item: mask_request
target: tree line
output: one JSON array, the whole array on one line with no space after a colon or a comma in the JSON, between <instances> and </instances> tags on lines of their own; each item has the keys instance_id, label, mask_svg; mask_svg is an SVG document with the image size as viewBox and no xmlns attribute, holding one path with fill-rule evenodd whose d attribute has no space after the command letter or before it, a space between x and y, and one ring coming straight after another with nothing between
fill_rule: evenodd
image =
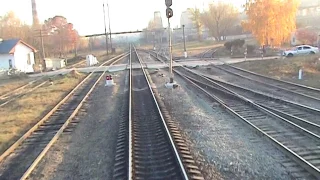
<instances>
[{"instance_id":1,"label":"tree line","mask_svg":"<svg viewBox=\"0 0 320 180\"><path fill-rule=\"evenodd\" d=\"M203 28L207 28L211 36L217 41L225 40L225 36L234 28L239 24L241 24L242 32L251 32L261 45L281 45L289 40L291 35L296 29L296 16L299 4L299 0L250 0L244 5L246 18L240 20L239 18L240 14L237 8L230 4L224 3L222 2L209 4L207 9L202 12L197 8L191 9L192 19L194 26L197 30L199 38L200 39ZM298 36L302 37L302 34L308 34L306 33L298 33Z\"/></svg>"},{"instance_id":2,"label":"tree line","mask_svg":"<svg viewBox=\"0 0 320 180\"><path fill-rule=\"evenodd\" d=\"M97 47L101 47L101 42L99 38L93 38L89 39L80 37L77 30L74 28L72 23L68 21L65 17L61 16L55 16L46 20L41 24L31 26L24 23L14 14L15 13L11 11L0 17L0 38L5 39L20 39L33 46L40 51L42 51L41 42L41 35L43 39L45 57L65 57L71 53L77 54L77 51L92 49ZM37 53L38 58L43 58L38 55Z\"/></svg>"},{"instance_id":3,"label":"tree line","mask_svg":"<svg viewBox=\"0 0 320 180\"><path fill-rule=\"evenodd\" d=\"M251 33L258 41L260 45L279 46L289 42L291 36L294 32L297 38L303 43L313 44L317 39L317 34L312 29L298 28L297 30L297 24L296 17L299 5L300 5L300 0L248 0L244 7L244 13L241 14L239 10L231 4L223 2L220 2L208 4L207 8L201 10L198 8L193 8L187 9L191 15L190 18L197 33L198 40L202 41L202 34L204 30L209 31L209 36L213 37L216 41L221 41L226 40L226 36L231 35L237 35L247 33ZM152 38L156 28L153 27L154 22L150 21L148 27L146 28L145 39Z\"/></svg>"}]
</instances>

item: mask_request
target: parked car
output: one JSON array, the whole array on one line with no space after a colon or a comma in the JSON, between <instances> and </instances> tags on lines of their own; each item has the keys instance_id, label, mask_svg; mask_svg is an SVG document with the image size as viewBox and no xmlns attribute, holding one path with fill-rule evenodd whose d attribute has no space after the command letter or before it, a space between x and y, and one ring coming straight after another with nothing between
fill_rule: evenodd
<instances>
[{"instance_id":1,"label":"parked car","mask_svg":"<svg viewBox=\"0 0 320 180\"><path fill-rule=\"evenodd\" d=\"M315 54L319 53L319 51L318 47L314 47L309 45L300 45L302 46L297 46L293 49L292 50L288 50L284 51L283 55L287 57L290 57L304 55Z\"/></svg>"}]
</instances>

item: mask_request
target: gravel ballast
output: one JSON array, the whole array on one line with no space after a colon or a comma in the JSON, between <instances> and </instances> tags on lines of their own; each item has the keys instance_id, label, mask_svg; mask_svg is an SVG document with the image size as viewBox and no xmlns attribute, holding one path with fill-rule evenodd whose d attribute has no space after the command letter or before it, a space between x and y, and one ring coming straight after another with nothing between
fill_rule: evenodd
<instances>
[{"instance_id":1,"label":"gravel ballast","mask_svg":"<svg viewBox=\"0 0 320 180\"><path fill-rule=\"evenodd\" d=\"M261 84L254 81L243 78L233 75L232 74L219 69L217 67L213 66L209 66L205 67L202 67L195 70L197 72L199 72L215 79L217 79L221 81L225 81L239 86L244 87L255 90L256 91L264 93L270 96L280 98L288 101L292 101L306 106L320 109L320 104L315 100L311 100L305 97L289 92L273 87L272 87L268 84Z\"/></svg>"},{"instance_id":2,"label":"gravel ballast","mask_svg":"<svg viewBox=\"0 0 320 180\"><path fill-rule=\"evenodd\" d=\"M161 96L171 114L172 118L178 123L188 139L191 140L191 147L195 152L199 152L203 157L208 165L213 169L209 177L213 177L223 179L292 179L288 171L282 164L291 161L286 157L266 140L260 137L252 130L240 120L229 114L216 103L207 101L205 96L201 95L197 95L196 91L191 86L187 84L180 78L176 76L175 79L181 87L173 90L164 88L164 85L168 78L168 72L161 70L154 74L150 69L151 77L156 85Z\"/></svg>"},{"instance_id":3,"label":"gravel ballast","mask_svg":"<svg viewBox=\"0 0 320 180\"><path fill-rule=\"evenodd\" d=\"M85 180L90 179L112 179L116 145L118 132L118 123L121 116L120 110L123 103L126 70L115 74L113 77L116 85L112 87L105 87L105 77L101 80L91 95L85 109L85 112L81 112L75 120L80 122L74 127L68 130L72 132L64 132L59 139L49 151L32 175L30 179L81 179Z\"/></svg>"}]
</instances>

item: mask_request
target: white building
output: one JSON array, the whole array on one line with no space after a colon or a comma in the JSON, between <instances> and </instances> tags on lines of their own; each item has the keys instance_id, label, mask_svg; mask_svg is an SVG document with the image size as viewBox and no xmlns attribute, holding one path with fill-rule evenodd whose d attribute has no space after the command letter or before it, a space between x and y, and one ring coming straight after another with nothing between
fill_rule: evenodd
<instances>
[{"instance_id":1,"label":"white building","mask_svg":"<svg viewBox=\"0 0 320 180\"><path fill-rule=\"evenodd\" d=\"M87 55L86 58L87 66L93 66L99 63L100 62L98 62L96 57L92 55Z\"/></svg>"},{"instance_id":2,"label":"white building","mask_svg":"<svg viewBox=\"0 0 320 180\"><path fill-rule=\"evenodd\" d=\"M154 18L153 22L154 20L154 25L155 27L153 28L157 29L161 29L162 31L163 27L162 19L160 11L155 11L154 14Z\"/></svg>"},{"instance_id":3,"label":"white building","mask_svg":"<svg viewBox=\"0 0 320 180\"><path fill-rule=\"evenodd\" d=\"M34 54L36 51L36 49L30 45L29 45L21 40L17 39L4 40L0 39L0 69L3 70L15 69L20 71L22 72L29 73L34 72L33 65L34 67L35 62L34 58Z\"/></svg>"},{"instance_id":4,"label":"white building","mask_svg":"<svg viewBox=\"0 0 320 180\"><path fill-rule=\"evenodd\" d=\"M63 68L66 66L65 59L55 58L45 58L44 61L45 59L46 69L49 70L55 70Z\"/></svg>"},{"instance_id":5,"label":"white building","mask_svg":"<svg viewBox=\"0 0 320 180\"><path fill-rule=\"evenodd\" d=\"M192 16L193 16L191 12L191 9L187 9L187 10L182 12L181 14L180 21L180 25L182 28L182 24L183 26L184 24L186 29L190 29L194 28L194 24L192 20Z\"/></svg>"}]
</instances>

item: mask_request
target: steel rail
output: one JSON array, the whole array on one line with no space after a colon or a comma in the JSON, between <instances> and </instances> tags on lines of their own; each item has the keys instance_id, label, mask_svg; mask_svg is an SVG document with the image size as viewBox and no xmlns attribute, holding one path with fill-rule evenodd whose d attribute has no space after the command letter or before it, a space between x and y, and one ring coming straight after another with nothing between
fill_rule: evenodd
<instances>
[{"instance_id":1,"label":"steel rail","mask_svg":"<svg viewBox=\"0 0 320 180\"><path fill-rule=\"evenodd\" d=\"M0 107L2 107L11 102L14 100L15 100L20 97L29 93L33 91L46 84L48 81L44 81L46 82L43 82L29 90L21 94L19 94L16 96L0 104Z\"/></svg>"},{"instance_id":2,"label":"steel rail","mask_svg":"<svg viewBox=\"0 0 320 180\"><path fill-rule=\"evenodd\" d=\"M27 94L33 91L46 84L49 81L46 81L42 83L23 93L16 95L16 97L14 97L0 104L0 107L2 107L11 102L22 96ZM105 62L98 67L100 67L108 63L113 62L109 65L112 65L116 63L122 59L122 57L124 57L128 55L127 53L123 53ZM1 97L5 97L11 93L12 93L25 88L26 87L30 85L30 83L35 83L36 81L37 80L30 82L11 92L9 92L1 96L0 97L1 100ZM83 63L82 61L81 63Z\"/></svg>"},{"instance_id":3,"label":"steel rail","mask_svg":"<svg viewBox=\"0 0 320 180\"><path fill-rule=\"evenodd\" d=\"M192 84L203 92L208 96L217 102L229 112L233 115L240 119L247 124L257 132L265 137L267 137L272 143L276 145L277 148L283 152L288 156L291 158L310 173L314 175L315 177L319 178L320 176L320 170L312 164L293 151L271 136L255 125L242 116L231 108L222 100L216 96L210 93L206 90L198 85L194 82L186 77L182 74L176 73L186 80ZM235 94L234 97L236 97ZM260 105L256 106L259 107L259 106Z\"/></svg>"},{"instance_id":4,"label":"steel rail","mask_svg":"<svg viewBox=\"0 0 320 180\"><path fill-rule=\"evenodd\" d=\"M6 99L7 96L21 90L37 81L38 80L34 80L32 81L31 81L15 89L4 94L0 96L0 99Z\"/></svg>"},{"instance_id":5,"label":"steel rail","mask_svg":"<svg viewBox=\"0 0 320 180\"><path fill-rule=\"evenodd\" d=\"M296 91L285 88L271 84L269 84L260 80L259 80L245 76L240 74L224 68L219 66L213 66L221 70L229 73L242 78L247 79L251 81L257 82L258 83L263 84L267 86L283 90L284 91L292 93L300 96L306 98L308 98L315 101L320 103L320 98L304 94L301 93ZM272 81L277 81L273 79L272 79Z\"/></svg>"},{"instance_id":6,"label":"steel rail","mask_svg":"<svg viewBox=\"0 0 320 180\"><path fill-rule=\"evenodd\" d=\"M235 92L219 84L212 81L211 81L213 84L219 87L224 91L228 92L231 95L233 95L238 98L249 103L266 113L287 123L292 127L303 133L313 139L317 141L320 141L320 135L318 135L310 131L305 128L300 126L281 116L272 112L251 100L242 96ZM206 84L204 83L199 81L184 74L184 76L188 78L188 79L192 79L192 81L197 81L203 84ZM176 70L175 71L175 72L183 75L182 73ZM312 125L311 123L308 124Z\"/></svg>"},{"instance_id":7,"label":"steel rail","mask_svg":"<svg viewBox=\"0 0 320 180\"><path fill-rule=\"evenodd\" d=\"M208 82L221 85L223 87L228 86L234 88L239 89L243 91L251 93L255 95L259 95L261 97L268 98L266 99L272 100L277 103L281 103L286 105L293 106L293 107L303 111L308 111L304 113L311 113L318 116L319 119L320 115L320 110L316 109L293 102L284 100L282 99L273 97L256 91L227 82L221 81L201 73L195 72L187 68L181 67L193 74L201 77L206 79ZM296 115L285 113L273 108L263 104L255 101L256 103L273 111L277 113L275 114L280 114L280 116L286 116L286 118L288 118L305 123L313 128L317 129L318 132L320 129L320 125L302 118L296 116Z\"/></svg>"},{"instance_id":8,"label":"steel rail","mask_svg":"<svg viewBox=\"0 0 320 180\"><path fill-rule=\"evenodd\" d=\"M244 121L247 124L265 137L272 141L271 142L275 144L277 148L278 148L302 167L312 174L319 179L320 175L320 170L312 164L295 152L281 143L277 140L249 121L231 108L222 100L216 96L210 93L203 88L198 85L193 81L192 80L181 73L175 71L178 75L185 79L203 92L221 105L228 111L232 114ZM236 98L238 98L248 103L261 110L267 114L279 119L284 120L286 119L270 111L266 108L247 99L240 95L238 95L232 91L226 88L222 88L228 92L226 92L220 89L215 90L220 91ZM316 134L310 133L303 128L302 127L302 131L307 132L308 136L310 135L314 138L317 139L319 138ZM285 120L291 125L293 125L293 127L300 128L299 126L295 125L292 123L289 122L291 121ZM156 58L158 57L153 56Z\"/></svg>"},{"instance_id":9,"label":"steel rail","mask_svg":"<svg viewBox=\"0 0 320 180\"><path fill-rule=\"evenodd\" d=\"M151 87L150 82L147 77L147 75L145 70L143 67L141 59L135 47L133 47L135 52L137 53L137 55L141 69L142 69L143 73L148 85L148 89L149 89L153 99L154 104L155 103L157 110L158 113L162 121L162 125L163 124L168 138L169 138L172 149L173 147L174 153L175 155L183 175L184 179L189 179L189 178L186 172L185 168L183 164L180 156L176 146L174 142L166 122L163 116L158 103L154 94Z\"/></svg>"},{"instance_id":10,"label":"steel rail","mask_svg":"<svg viewBox=\"0 0 320 180\"><path fill-rule=\"evenodd\" d=\"M237 85L236 84L224 81L221 81L212 77L209 77L208 75L201 73L196 72L198 73L198 74L218 83L224 84L247 91L258 95L263 96L267 98L274 99L272 100L278 101L285 102L283 103L289 104L303 110L309 111L312 113L319 113L320 115L320 110L314 108L310 106L308 106L291 101L269 95L262 92L257 91L244 87ZM189 69L192 73L193 71Z\"/></svg>"},{"instance_id":11,"label":"steel rail","mask_svg":"<svg viewBox=\"0 0 320 180\"><path fill-rule=\"evenodd\" d=\"M93 91L96 86L104 76L107 70L105 70L96 81L85 96L81 101L73 112L68 118L60 129L59 129L54 136L42 151L33 162L31 165L23 175L20 179L23 180L27 179L28 177L40 162L52 146L58 139L63 132L67 127L71 121L77 114L89 96ZM104 64L112 62L110 63L112 64L116 62L114 61L118 61L124 56L120 55L106 62L99 66L105 65ZM89 75L91 76L94 72L93 72ZM76 86L79 87L81 86Z\"/></svg>"},{"instance_id":12,"label":"steel rail","mask_svg":"<svg viewBox=\"0 0 320 180\"><path fill-rule=\"evenodd\" d=\"M14 152L16 148L20 146L24 141L25 140L34 132L47 120L57 111L59 107L67 101L79 88L82 85L95 73L96 69L88 75L74 88L60 101L40 120L31 128L23 135L16 141L6 150L0 155L0 162L1 162L9 155ZM94 88L99 81L103 76L103 75L106 71L103 72L103 73L96 82L93 86L89 91L91 93ZM117 60L117 58L121 58L121 56L120 56L116 58L111 59L114 61L115 60ZM111 61L108 61L99 66L101 66L107 63L110 63ZM81 107L83 103L83 101L81 101ZM71 116L68 119L72 119ZM68 121L68 120L65 122L70 122L70 120ZM63 126L64 128L67 126ZM84 97L87 98L87 96ZM60 135L59 133L58 137ZM55 138L54 142L56 140Z\"/></svg>"},{"instance_id":13,"label":"steel rail","mask_svg":"<svg viewBox=\"0 0 320 180\"><path fill-rule=\"evenodd\" d=\"M237 67L229 64L225 64L225 65L241 71L249 73L263 78L269 79L273 81L277 81L282 83L287 84L298 87L303 88L307 90L313 91L319 93L320 93L320 89L317 88L304 85L291 82L283 80L271 78L271 77L266 76L250 71L246 70L242 68Z\"/></svg>"},{"instance_id":14,"label":"steel rail","mask_svg":"<svg viewBox=\"0 0 320 180\"><path fill-rule=\"evenodd\" d=\"M130 45L130 50L129 67L130 65L129 74L129 145L129 153L128 170L128 180L133 180L133 151L132 134L132 52L133 54L131 44Z\"/></svg>"},{"instance_id":15,"label":"steel rail","mask_svg":"<svg viewBox=\"0 0 320 180\"><path fill-rule=\"evenodd\" d=\"M207 53L208 55L210 52L210 55L209 59L212 58L213 58L213 56L218 49L219 48L213 48L208 50L207 50L201 54L200 60L201 59L207 59L207 57L205 57Z\"/></svg>"}]
</instances>

